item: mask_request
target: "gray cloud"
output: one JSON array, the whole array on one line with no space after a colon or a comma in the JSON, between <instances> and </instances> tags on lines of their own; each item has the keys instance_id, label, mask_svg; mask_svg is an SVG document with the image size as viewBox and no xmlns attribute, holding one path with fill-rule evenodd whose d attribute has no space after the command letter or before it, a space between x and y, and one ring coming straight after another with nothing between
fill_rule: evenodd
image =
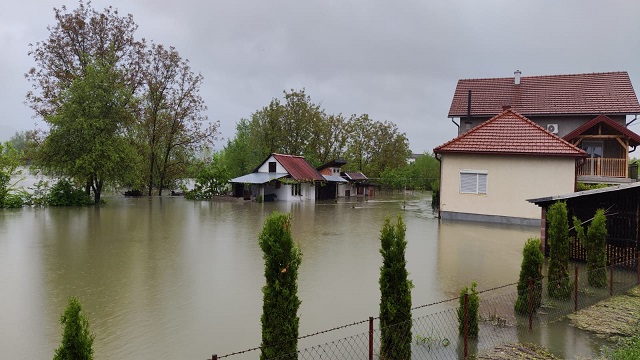
<instances>
[{"instance_id":1,"label":"gray cloud","mask_svg":"<svg viewBox=\"0 0 640 360\"><path fill-rule=\"evenodd\" d=\"M368 113L373 119L393 121L407 134L414 152L429 150L455 136L455 127L446 116L457 79L512 76L514 69L523 70L523 76L627 70L637 87L640 79L640 66L635 58L640 46L639 29L635 16L639 13L640 3L625 1L455 1L322 1L203 1L99 0L92 3L97 10L111 4L123 14L132 13L139 26L138 35L162 44L175 46L183 57L190 59L193 70L205 76L202 94L209 108L208 115L211 120L220 120L223 138L233 137L235 123L268 103L272 97L281 97L283 89L303 88L330 113ZM22 102L28 86L22 74L31 66L27 44L46 38L46 26L53 23L53 6L63 5L45 0L0 4L0 44L3 55L0 59L0 104L4 110L0 118L0 138L8 138L14 131L33 127L31 112ZM72 9L77 3L71 2L66 5Z\"/></svg>"}]
</instances>

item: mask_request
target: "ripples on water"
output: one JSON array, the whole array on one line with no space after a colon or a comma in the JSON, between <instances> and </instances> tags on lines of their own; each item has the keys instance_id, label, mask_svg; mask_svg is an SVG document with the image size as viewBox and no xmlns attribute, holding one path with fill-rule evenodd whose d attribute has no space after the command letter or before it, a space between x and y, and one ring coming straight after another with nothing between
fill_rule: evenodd
<instances>
[{"instance_id":1,"label":"ripples on water","mask_svg":"<svg viewBox=\"0 0 640 360\"><path fill-rule=\"evenodd\" d=\"M178 198L110 198L103 207L0 210L0 304L5 311L0 312L0 346L9 358L50 358L59 343L61 331L58 320L69 295L78 296L87 310L96 339L95 346L96 358L113 359L201 359L216 353L220 355L256 346L260 344L261 288L264 282L262 255L257 243L257 236L267 215L275 210L291 212L293 219L292 231L304 254L299 276L300 316L300 335L376 316L379 302L379 230L385 217L403 213L407 227L407 257L410 276L414 283L413 304L420 305L457 296L459 289L475 280L482 289L517 281L522 246L528 237L537 235L538 229L467 223L444 222L439 225L430 203L430 194L410 194L405 196L380 196L368 201L360 199L341 199L337 202L303 203L258 203L238 201L193 202ZM329 340L365 332L366 324L300 342L301 348ZM257 358L255 351L245 358Z\"/></svg>"}]
</instances>

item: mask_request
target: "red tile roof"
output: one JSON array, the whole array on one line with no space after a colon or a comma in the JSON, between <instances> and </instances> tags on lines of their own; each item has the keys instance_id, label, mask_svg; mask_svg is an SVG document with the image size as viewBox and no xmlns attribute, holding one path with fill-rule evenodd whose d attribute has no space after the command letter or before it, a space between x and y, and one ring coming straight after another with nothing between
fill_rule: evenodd
<instances>
[{"instance_id":1,"label":"red tile roof","mask_svg":"<svg viewBox=\"0 0 640 360\"><path fill-rule=\"evenodd\" d=\"M622 134L630 140L628 145L635 146L640 145L640 135L635 133L624 126L616 122L610 118L604 115L600 115L585 123L568 134L563 137L566 141L570 141L581 135L590 129L599 124L605 124L616 132Z\"/></svg>"},{"instance_id":2,"label":"red tile roof","mask_svg":"<svg viewBox=\"0 0 640 360\"><path fill-rule=\"evenodd\" d=\"M551 133L525 117L511 110L507 110L465 133L434 149L434 153L472 153L506 155L558 156L579 157L587 156L584 151Z\"/></svg>"},{"instance_id":3,"label":"red tile roof","mask_svg":"<svg viewBox=\"0 0 640 360\"><path fill-rule=\"evenodd\" d=\"M324 179L320 173L302 156L287 155L274 153L272 155L285 169L293 179L300 181L324 181Z\"/></svg>"},{"instance_id":4,"label":"red tile roof","mask_svg":"<svg viewBox=\"0 0 640 360\"><path fill-rule=\"evenodd\" d=\"M579 114L589 114L593 115L604 114L640 114L640 106L627 72L610 72L604 73L521 77L520 85L514 85L514 78L463 79L458 81L448 116L453 117L462 117L467 116L468 90L472 90L471 109L471 116L493 116L501 112L504 105L510 105L512 109L526 116L536 115Z\"/></svg>"}]
</instances>

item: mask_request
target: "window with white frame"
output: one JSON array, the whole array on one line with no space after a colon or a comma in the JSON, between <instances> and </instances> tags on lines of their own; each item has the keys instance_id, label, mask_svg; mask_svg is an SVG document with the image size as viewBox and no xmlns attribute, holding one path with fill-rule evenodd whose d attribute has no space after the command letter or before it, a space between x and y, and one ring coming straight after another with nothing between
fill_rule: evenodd
<instances>
[{"instance_id":1,"label":"window with white frame","mask_svg":"<svg viewBox=\"0 0 640 360\"><path fill-rule=\"evenodd\" d=\"M460 193L467 194L487 194L488 174L487 170L460 170Z\"/></svg>"},{"instance_id":2,"label":"window with white frame","mask_svg":"<svg viewBox=\"0 0 640 360\"><path fill-rule=\"evenodd\" d=\"M302 194L301 183L294 183L292 184L291 185L291 195L294 196L301 196Z\"/></svg>"}]
</instances>

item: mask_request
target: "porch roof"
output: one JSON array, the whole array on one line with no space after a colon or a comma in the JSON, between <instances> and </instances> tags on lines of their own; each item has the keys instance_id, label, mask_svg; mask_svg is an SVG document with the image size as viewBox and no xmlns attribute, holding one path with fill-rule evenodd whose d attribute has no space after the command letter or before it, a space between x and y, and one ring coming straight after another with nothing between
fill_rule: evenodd
<instances>
[{"instance_id":1,"label":"porch roof","mask_svg":"<svg viewBox=\"0 0 640 360\"><path fill-rule=\"evenodd\" d=\"M605 124L610 127L615 131L618 132L624 136L629 139L629 145L634 147L640 145L640 135L635 133L624 126L616 122L610 118L605 115L600 115L582 125L563 137L564 140L569 141L573 140L581 135L590 129L599 124Z\"/></svg>"},{"instance_id":2,"label":"porch roof","mask_svg":"<svg viewBox=\"0 0 640 360\"><path fill-rule=\"evenodd\" d=\"M328 182L336 182L347 183L348 181L341 177L342 176L330 175L323 175L324 179Z\"/></svg>"},{"instance_id":3,"label":"porch roof","mask_svg":"<svg viewBox=\"0 0 640 360\"><path fill-rule=\"evenodd\" d=\"M229 180L230 183L258 184L263 184L268 182L272 180L282 178L290 175L286 173L262 173L254 172L238 177Z\"/></svg>"}]
</instances>

